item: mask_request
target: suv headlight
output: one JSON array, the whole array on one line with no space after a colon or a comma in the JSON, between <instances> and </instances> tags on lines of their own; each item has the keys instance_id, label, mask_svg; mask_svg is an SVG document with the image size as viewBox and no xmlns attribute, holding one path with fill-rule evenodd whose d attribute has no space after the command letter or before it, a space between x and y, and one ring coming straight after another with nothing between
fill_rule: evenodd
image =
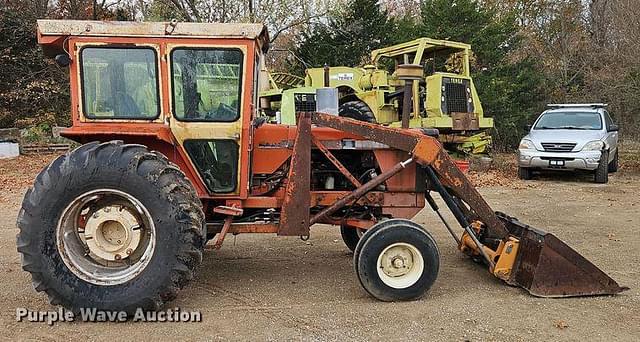
<instances>
[{"instance_id":1,"label":"suv headlight","mask_svg":"<svg viewBox=\"0 0 640 342\"><path fill-rule=\"evenodd\" d=\"M526 139L522 139L519 145L519 149L522 150L534 150L536 149L534 143L530 140Z\"/></svg>"},{"instance_id":2,"label":"suv headlight","mask_svg":"<svg viewBox=\"0 0 640 342\"><path fill-rule=\"evenodd\" d=\"M599 140L595 140L597 141L593 141L586 143L582 150L585 151L599 151L603 149L604 147L604 142Z\"/></svg>"}]
</instances>

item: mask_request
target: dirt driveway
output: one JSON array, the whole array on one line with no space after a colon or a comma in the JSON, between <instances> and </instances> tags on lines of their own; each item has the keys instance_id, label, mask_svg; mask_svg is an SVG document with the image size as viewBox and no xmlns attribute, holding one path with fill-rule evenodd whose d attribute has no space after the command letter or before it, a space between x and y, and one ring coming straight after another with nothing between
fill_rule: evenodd
<instances>
[{"instance_id":1,"label":"dirt driveway","mask_svg":"<svg viewBox=\"0 0 640 342\"><path fill-rule=\"evenodd\" d=\"M565 177L481 188L481 192L494 208L520 218L524 222L554 233L631 290L614 297L544 299L532 297L519 288L508 287L456 251L453 242L433 213L424 209L414 220L426 226L436 236L441 254L441 270L435 285L426 297L420 301L403 303L384 303L373 300L360 287L353 271L351 255L343 244L337 231L328 227L314 228L311 240L305 243L299 239L249 235L228 238L221 251L207 251L199 274L171 305L186 310L200 310L204 320L200 323L60 323L50 326L43 323L15 322L15 311L18 306L33 310L53 310L44 297L33 290L28 274L21 270L15 244L15 219L25 186L18 182L5 182L0 200L0 284L4 292L0 299L0 319L3 338L47 340L176 340L309 340L313 341L354 340L432 340L511 341L515 340L636 341L640 338L640 207L640 175L621 172L612 176L609 185L598 185Z\"/></svg>"}]
</instances>

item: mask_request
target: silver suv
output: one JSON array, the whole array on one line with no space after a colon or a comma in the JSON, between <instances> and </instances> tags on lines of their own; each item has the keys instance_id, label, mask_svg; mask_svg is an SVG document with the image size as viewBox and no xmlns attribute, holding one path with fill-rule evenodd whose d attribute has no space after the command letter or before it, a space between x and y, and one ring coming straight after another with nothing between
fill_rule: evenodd
<instances>
[{"instance_id":1,"label":"silver suv","mask_svg":"<svg viewBox=\"0 0 640 342\"><path fill-rule=\"evenodd\" d=\"M608 172L616 172L618 168L618 126L614 124L606 108L607 104L555 104L548 105L549 109L543 112L537 119L528 133L521 141L519 147L519 165L518 174L521 179L531 179L534 170L586 170L593 171L595 183L608 183Z\"/></svg>"}]
</instances>

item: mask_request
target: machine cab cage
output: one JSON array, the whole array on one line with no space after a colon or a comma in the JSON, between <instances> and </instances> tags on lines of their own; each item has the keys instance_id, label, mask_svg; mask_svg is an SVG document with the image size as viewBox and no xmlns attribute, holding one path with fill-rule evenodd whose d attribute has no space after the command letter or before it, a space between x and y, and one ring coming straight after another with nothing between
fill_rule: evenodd
<instances>
[{"instance_id":1,"label":"machine cab cage","mask_svg":"<svg viewBox=\"0 0 640 342\"><path fill-rule=\"evenodd\" d=\"M427 204L439 214L439 209L431 194L438 193L461 227L458 232L443 220L461 251L484 262L494 276L542 297L611 294L625 289L557 238L492 210L435 138L418 129L399 129L311 111L315 97L300 97L295 104L302 109L290 125L275 123L259 115L258 94L269 83L264 62L269 40L265 26L256 24L141 23L39 20L38 39L48 57L69 54L73 125L61 134L83 145L48 166L27 194L19 218L18 248L38 290L47 292L54 302L76 310L86 306L126 311L138 307L153 309L174 298L201 261L203 244L212 238L215 249L221 247L227 234L260 233L308 237L315 223L339 226L346 245L353 250L358 278L367 292L380 300L407 300L419 298L431 287L439 271L438 249L428 231L410 220ZM454 97L448 105L459 106Z\"/></svg>"}]
</instances>

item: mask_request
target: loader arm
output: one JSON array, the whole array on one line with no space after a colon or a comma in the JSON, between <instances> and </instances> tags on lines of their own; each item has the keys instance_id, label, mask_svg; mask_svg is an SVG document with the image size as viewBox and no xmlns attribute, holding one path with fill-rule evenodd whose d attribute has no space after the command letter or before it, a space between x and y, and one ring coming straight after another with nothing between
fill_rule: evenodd
<instances>
[{"instance_id":1,"label":"loader arm","mask_svg":"<svg viewBox=\"0 0 640 342\"><path fill-rule=\"evenodd\" d=\"M308 125L309 119L314 124L331 128L362 137L407 152L409 159L355 190L352 196L345 197L310 220L312 224L331 211L350 203L351 199L363 194L392 176L393 172L414 161L426 170L429 188L438 192L458 222L464 230L460 238L451 232L459 243L459 249L469 255L483 258L491 273L509 284L524 288L534 295L544 297L560 297L615 294L626 290L596 266L552 234L530 227L509 216L494 212L436 139L416 130L401 130L322 113L301 113L299 122Z\"/></svg>"},{"instance_id":2,"label":"loader arm","mask_svg":"<svg viewBox=\"0 0 640 342\"><path fill-rule=\"evenodd\" d=\"M504 224L453 161L437 139L426 135L417 130L401 130L340 117L322 113L313 113L312 118L312 123L319 125L366 137L370 140L388 145L393 148L405 151L415 159L417 163L423 166L429 166L433 169L444 186L458 199L462 200L477 217L481 221L486 225L488 235L494 238L502 239L507 237L509 233Z\"/></svg>"}]
</instances>

